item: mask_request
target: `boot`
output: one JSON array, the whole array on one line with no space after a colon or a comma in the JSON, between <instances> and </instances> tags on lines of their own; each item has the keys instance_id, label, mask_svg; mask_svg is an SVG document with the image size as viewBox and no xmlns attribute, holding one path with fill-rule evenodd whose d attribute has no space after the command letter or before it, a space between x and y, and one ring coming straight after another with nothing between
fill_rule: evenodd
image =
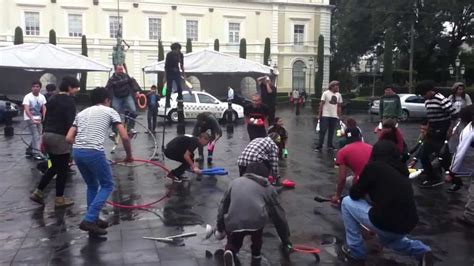
<instances>
[{"instance_id":1,"label":"boot","mask_svg":"<svg viewBox=\"0 0 474 266\"><path fill-rule=\"evenodd\" d=\"M98 219L96 222L96 224L97 224L99 228L105 229L108 228L109 224L108 221L103 220L99 218Z\"/></svg>"},{"instance_id":2,"label":"boot","mask_svg":"<svg viewBox=\"0 0 474 266\"><path fill-rule=\"evenodd\" d=\"M103 235L107 234L107 231L99 227L96 223L83 220L80 224L79 227L81 230L86 231L93 235Z\"/></svg>"},{"instance_id":3,"label":"boot","mask_svg":"<svg viewBox=\"0 0 474 266\"><path fill-rule=\"evenodd\" d=\"M35 191L30 195L30 199L35 202L39 204L44 205L44 199L43 192L41 190L37 189L35 189Z\"/></svg>"},{"instance_id":4,"label":"boot","mask_svg":"<svg viewBox=\"0 0 474 266\"><path fill-rule=\"evenodd\" d=\"M68 207L74 205L74 201L71 200L63 196L61 197L56 197L55 202L55 208L63 208Z\"/></svg>"}]
</instances>

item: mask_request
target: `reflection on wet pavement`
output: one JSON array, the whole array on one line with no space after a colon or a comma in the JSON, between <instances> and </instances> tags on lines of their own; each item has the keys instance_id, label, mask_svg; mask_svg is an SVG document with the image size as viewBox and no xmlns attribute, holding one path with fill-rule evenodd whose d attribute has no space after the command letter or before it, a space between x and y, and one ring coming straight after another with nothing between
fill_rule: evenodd
<instances>
[{"instance_id":1,"label":"reflection on wet pavement","mask_svg":"<svg viewBox=\"0 0 474 266\"><path fill-rule=\"evenodd\" d=\"M149 203L161 197L171 190L170 197L146 209L120 209L107 205L101 215L112 224L105 238L93 238L78 229L78 225L84 214L86 206L84 182L78 173L68 179L65 195L73 198L76 203L73 207L64 210L54 208L54 183L46 191L46 206L42 207L31 202L28 197L41 176L36 169L36 163L23 157L24 147L18 135L9 139L0 136L1 179L0 186L0 265L10 264L51 265L222 265L222 249L225 243L212 238L205 241L205 224L215 224L218 204L229 183L238 173L236 159L248 141L246 129L240 121L231 129L223 125L224 133L216 148L213 167L225 167L229 172L229 176L207 176L197 177L190 173L186 173L191 181L172 185L164 177L166 172L152 165L132 167L113 165L115 188L110 200L123 205L137 205ZM346 265L339 248L344 239L344 231L339 211L328 204L313 202L314 193L331 194L335 186L336 170L333 166L334 153L325 150L320 153L312 152L316 137L314 130L315 122L311 109L305 109L298 118L289 109L277 113L284 119L289 135L288 147L290 156L280 163L282 176L296 181L296 188L292 190L282 190L280 196L282 204L286 210L294 243L321 248L321 265ZM454 222L454 217L462 213L466 197L466 189L456 195L448 195L441 189L427 191L414 188L421 221L412 235L431 245L440 265L473 265L474 259L473 230ZM316 260L312 255L293 253L287 261L280 252L278 236L270 223L264 230L264 239L262 265L316 265ZM385 249L381 252L375 239L368 239L367 244L371 252L367 265L416 265L415 261ZM145 158L152 153L153 139L140 132L133 141L134 157ZM176 245L143 239L144 236L155 237L164 237L196 231L197 236L183 239ZM362 127L366 141L373 143L375 137L371 132L375 124L369 123L366 115L354 115ZM401 125L409 144L418 134L418 122L409 122ZM241 265L250 265L251 255L249 250L250 240L246 239L239 255ZM176 124L166 129L165 143L176 135ZM111 160L123 159L124 151L118 148L116 154L108 155ZM165 160L165 164L170 168L176 167L176 163ZM186 132L191 132L193 125L190 121L186 126ZM161 144L162 136L157 133L157 141ZM160 151L154 159L162 160ZM21 129L21 123L16 123L15 127ZM144 121L145 113L138 118ZM201 167L211 167L204 163ZM108 143L107 150L113 145Z\"/></svg>"}]
</instances>

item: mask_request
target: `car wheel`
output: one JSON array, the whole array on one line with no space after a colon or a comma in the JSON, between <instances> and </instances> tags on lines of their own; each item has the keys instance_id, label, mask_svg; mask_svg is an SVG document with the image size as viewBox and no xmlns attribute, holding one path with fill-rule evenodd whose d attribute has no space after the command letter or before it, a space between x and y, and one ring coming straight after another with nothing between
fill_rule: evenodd
<instances>
[{"instance_id":1,"label":"car wheel","mask_svg":"<svg viewBox=\"0 0 474 266\"><path fill-rule=\"evenodd\" d=\"M402 110L400 119L401 121L405 121L409 118L409 114L408 110L404 110L406 109Z\"/></svg>"},{"instance_id":2,"label":"car wheel","mask_svg":"<svg viewBox=\"0 0 474 266\"><path fill-rule=\"evenodd\" d=\"M168 115L168 120L172 121L173 122L178 122L178 113L176 109L174 109L170 111Z\"/></svg>"}]
</instances>

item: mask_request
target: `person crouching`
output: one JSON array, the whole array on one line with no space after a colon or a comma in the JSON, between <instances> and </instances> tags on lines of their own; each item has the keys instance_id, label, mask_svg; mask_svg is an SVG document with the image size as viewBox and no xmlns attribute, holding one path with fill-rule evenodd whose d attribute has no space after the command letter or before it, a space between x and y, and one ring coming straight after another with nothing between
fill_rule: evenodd
<instances>
[{"instance_id":1,"label":"person crouching","mask_svg":"<svg viewBox=\"0 0 474 266\"><path fill-rule=\"evenodd\" d=\"M247 172L242 176L233 180L230 184L220 204L217 220L217 230L216 237L222 239L227 235L227 243L225 247L224 260L224 266L233 265L234 255L238 253L242 245L245 236L250 234L252 242L251 249L253 262L257 262L261 260L261 249L262 245L263 229L269 216L273 222L284 247L287 251L291 250L292 245L289 239L290 233L284 210L279 202L277 192L270 184L267 179L269 172L267 166L263 163L252 163L247 166Z\"/></svg>"}]
</instances>

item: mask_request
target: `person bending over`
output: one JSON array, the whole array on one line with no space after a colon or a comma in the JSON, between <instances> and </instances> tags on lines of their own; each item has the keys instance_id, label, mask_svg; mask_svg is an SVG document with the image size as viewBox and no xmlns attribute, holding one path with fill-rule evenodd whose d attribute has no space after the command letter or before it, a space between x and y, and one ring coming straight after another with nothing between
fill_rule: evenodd
<instances>
[{"instance_id":1,"label":"person bending over","mask_svg":"<svg viewBox=\"0 0 474 266\"><path fill-rule=\"evenodd\" d=\"M279 159L283 159L283 155L287 156L286 146L286 142L288 138L288 134L285 128L284 129L283 119L279 117L275 117L275 122L268 130L268 134L274 132L280 135L280 142L277 144L279 149Z\"/></svg>"},{"instance_id":2,"label":"person bending over","mask_svg":"<svg viewBox=\"0 0 474 266\"><path fill-rule=\"evenodd\" d=\"M252 262L260 262L261 258L261 250L263 239L263 230L269 217L273 223L276 229L284 248L288 251L292 250L292 245L289 239L290 233L284 210L280 204L278 198L278 194L274 188L270 185L267 178L269 174L267 166L263 163L252 163L247 166L247 172L242 176L233 180L230 184L221 201L218 211L216 236L221 239L227 235L227 242L225 246L224 261L225 266L233 265L233 256L238 253L243 243L245 236L250 235L252 243L251 248L252 258Z\"/></svg>"},{"instance_id":3,"label":"person bending over","mask_svg":"<svg viewBox=\"0 0 474 266\"><path fill-rule=\"evenodd\" d=\"M222 131L220 126L216 118L211 112L205 112L198 114L196 123L193 130L193 136L198 136L202 133L210 130L211 132L208 148L208 157L207 159L208 163L212 163L212 157L215 145L217 141L222 135ZM204 150L202 146L198 147L199 156L198 161L202 161L204 157Z\"/></svg>"},{"instance_id":4,"label":"person bending over","mask_svg":"<svg viewBox=\"0 0 474 266\"><path fill-rule=\"evenodd\" d=\"M281 140L280 136L276 133L270 133L267 137L261 138L257 138L250 142L246 147L238 158L237 163L239 167L239 175L241 176L246 173L247 166L252 163L263 162L271 171L271 175L279 180L278 152L279 152L278 144Z\"/></svg>"}]
</instances>

